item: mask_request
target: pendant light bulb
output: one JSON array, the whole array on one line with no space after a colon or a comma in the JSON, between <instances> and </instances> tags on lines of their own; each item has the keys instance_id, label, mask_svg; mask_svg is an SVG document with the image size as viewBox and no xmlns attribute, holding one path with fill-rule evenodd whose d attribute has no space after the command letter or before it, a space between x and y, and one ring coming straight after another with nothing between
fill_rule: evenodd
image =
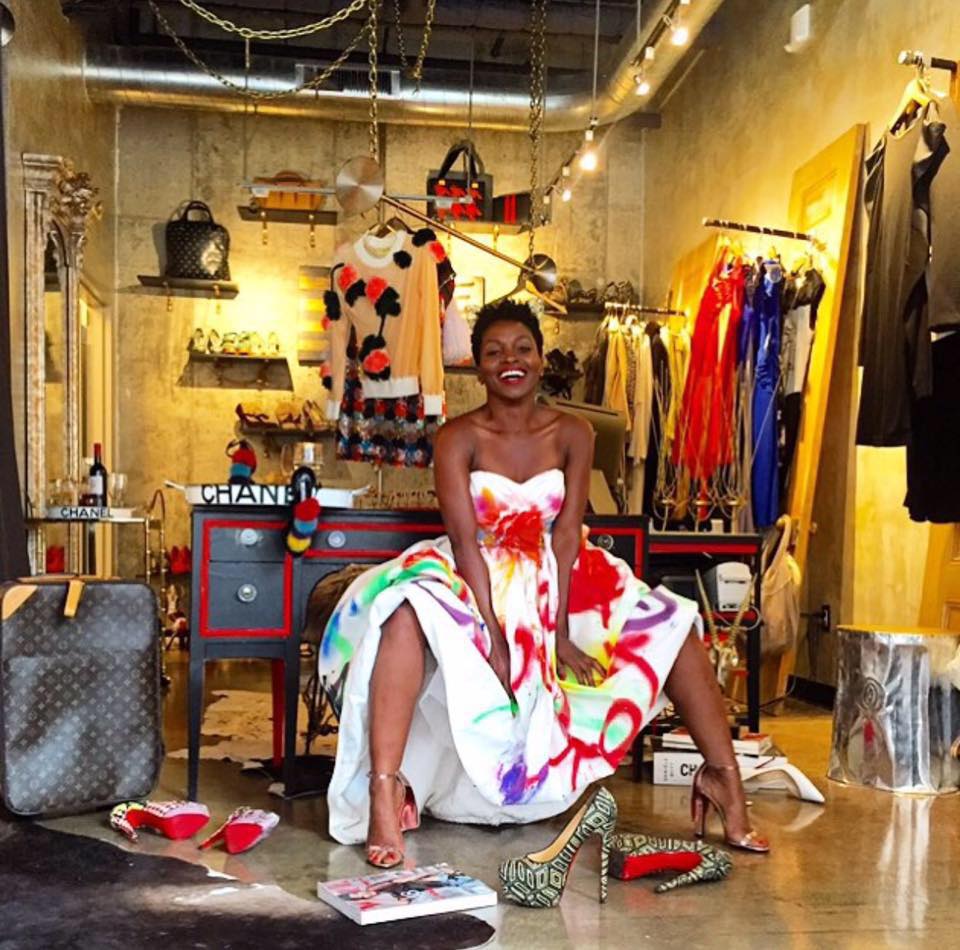
<instances>
[{"instance_id":1,"label":"pendant light bulb","mask_svg":"<svg viewBox=\"0 0 960 950\"><path fill-rule=\"evenodd\" d=\"M636 85L635 90L636 94L641 97L646 97L651 92L651 85L642 69L635 77L635 81Z\"/></svg>"},{"instance_id":2,"label":"pendant light bulb","mask_svg":"<svg viewBox=\"0 0 960 950\"><path fill-rule=\"evenodd\" d=\"M562 190L561 196L562 202L569 202L572 197L572 191L568 186Z\"/></svg>"},{"instance_id":3,"label":"pendant light bulb","mask_svg":"<svg viewBox=\"0 0 960 950\"><path fill-rule=\"evenodd\" d=\"M588 172L592 172L596 170L598 166L598 158L596 150L592 147L588 147L580 154L579 165L582 170Z\"/></svg>"}]
</instances>

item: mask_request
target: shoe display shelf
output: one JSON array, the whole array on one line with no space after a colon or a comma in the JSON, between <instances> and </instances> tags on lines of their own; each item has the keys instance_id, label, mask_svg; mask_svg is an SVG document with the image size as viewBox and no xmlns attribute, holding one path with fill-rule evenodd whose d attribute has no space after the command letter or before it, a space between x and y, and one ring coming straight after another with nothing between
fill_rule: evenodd
<instances>
[{"instance_id":1,"label":"shoe display shelf","mask_svg":"<svg viewBox=\"0 0 960 950\"><path fill-rule=\"evenodd\" d=\"M286 389L292 387L273 385L267 378L271 368L282 367L289 378L289 369L287 358L281 355L264 355L213 353L192 349L189 352L189 360L194 363L211 364L219 384L223 387L225 374L233 367L253 366L257 368L255 383L260 388L273 388Z\"/></svg>"}]
</instances>

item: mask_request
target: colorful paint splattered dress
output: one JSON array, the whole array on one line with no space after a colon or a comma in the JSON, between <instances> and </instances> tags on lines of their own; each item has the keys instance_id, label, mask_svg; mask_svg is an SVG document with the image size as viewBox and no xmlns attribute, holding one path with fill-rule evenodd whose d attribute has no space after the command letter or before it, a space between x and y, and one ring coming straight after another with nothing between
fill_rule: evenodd
<instances>
[{"instance_id":1,"label":"colorful paint splattered dress","mask_svg":"<svg viewBox=\"0 0 960 950\"><path fill-rule=\"evenodd\" d=\"M328 794L331 835L344 844L364 842L368 823L369 683L378 649L381 625L404 600L415 609L429 647L425 682L416 707L402 766L421 809L443 820L492 824L533 821L563 812L588 784L612 773L642 726L664 705L663 684L692 625L699 622L696 605L661 588L653 591L635 577L626 563L585 542L571 574L568 610L570 639L607 669L603 681L590 688L556 676L555 646L558 582L550 534L564 501L563 471L551 468L520 484L493 472L473 471L471 483L480 546L490 577L493 606L510 648L513 704L486 660L491 642L468 586L457 573L448 538L419 542L397 558L363 573L344 594L325 631L319 658L320 673L335 681L346 669L336 764Z\"/></svg>"}]
</instances>

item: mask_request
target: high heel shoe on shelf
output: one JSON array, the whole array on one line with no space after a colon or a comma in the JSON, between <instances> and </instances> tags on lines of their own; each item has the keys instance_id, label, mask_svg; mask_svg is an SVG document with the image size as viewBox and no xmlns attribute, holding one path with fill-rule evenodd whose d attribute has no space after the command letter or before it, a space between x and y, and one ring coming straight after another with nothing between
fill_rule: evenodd
<instances>
[{"instance_id":1,"label":"high heel shoe on shelf","mask_svg":"<svg viewBox=\"0 0 960 950\"><path fill-rule=\"evenodd\" d=\"M729 846L742 850L757 853L769 853L770 847L768 840L753 830L738 839L732 838L727 831L727 820L723 809L702 787L703 778L707 771L720 772L735 772L739 774L739 767L735 765L725 766L711 765L704 762L694 775L691 790L691 815L694 825L694 831L697 837L704 837L706 830L706 818L711 805L717 813L723 826L725 843Z\"/></svg>"},{"instance_id":2,"label":"high heel shoe on shelf","mask_svg":"<svg viewBox=\"0 0 960 950\"><path fill-rule=\"evenodd\" d=\"M412 788L400 772L383 773L370 771L369 775L371 787L377 781L397 782L403 790L403 797L398 810L398 819L401 833L417 829L420 823L419 814ZM401 847L372 844L367 843L367 862L373 866L382 869L390 869L403 863L404 851Z\"/></svg>"},{"instance_id":3,"label":"high heel shoe on shelf","mask_svg":"<svg viewBox=\"0 0 960 950\"><path fill-rule=\"evenodd\" d=\"M236 854L248 850L268 836L280 821L280 817L275 813L243 806L236 809L217 830L199 845L199 849L206 850L223 840L228 854Z\"/></svg>"},{"instance_id":4,"label":"high heel shoe on shelf","mask_svg":"<svg viewBox=\"0 0 960 950\"><path fill-rule=\"evenodd\" d=\"M119 804L111 810L109 819L110 827L123 834L132 841L138 841L137 828L146 827L156 831L172 840L181 840L190 837L200 830L210 819L209 811L204 804L186 801L143 802L131 801Z\"/></svg>"},{"instance_id":5,"label":"high heel shoe on shelf","mask_svg":"<svg viewBox=\"0 0 960 950\"><path fill-rule=\"evenodd\" d=\"M570 870L582 846L591 836L598 835L601 840L599 902L606 902L607 896L610 841L617 818L617 806L614 797L604 788L600 788L580 808L557 838L544 850L501 862L499 874L506 896L517 904L529 907L545 908L556 907L560 902Z\"/></svg>"},{"instance_id":6,"label":"high heel shoe on shelf","mask_svg":"<svg viewBox=\"0 0 960 950\"><path fill-rule=\"evenodd\" d=\"M625 881L670 871L680 872L677 876L655 886L656 893L664 893L682 886L703 882L722 880L728 876L732 868L732 860L727 853L704 842L665 838L636 833L616 833L611 836L610 872L613 877Z\"/></svg>"}]
</instances>

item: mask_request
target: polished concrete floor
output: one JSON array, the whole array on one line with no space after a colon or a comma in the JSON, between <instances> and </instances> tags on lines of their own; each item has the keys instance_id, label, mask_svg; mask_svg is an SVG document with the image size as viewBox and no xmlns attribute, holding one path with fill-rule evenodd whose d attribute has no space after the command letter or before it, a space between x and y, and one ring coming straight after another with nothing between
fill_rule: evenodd
<instances>
[{"instance_id":1,"label":"polished concrete floor","mask_svg":"<svg viewBox=\"0 0 960 950\"><path fill-rule=\"evenodd\" d=\"M771 948L950 947L960 942L960 796L929 798L898 796L830 783L825 777L830 737L830 715L795 703L782 715L763 722L795 764L805 771L826 795L826 806L803 803L773 791L753 795L755 824L772 839L772 853L766 857L734 853L734 872L725 882L697 886L662 895L653 894L652 881L611 882L609 902L602 906L596 900L598 855L592 847L577 864L558 910L529 910L504 903L480 915L498 929L493 946L508 948L744 947ZM316 880L366 873L362 850L338 845L326 834L326 806L323 797L288 802L269 796L265 777L243 773L232 763L203 761L199 798L209 805L215 821L241 803L279 811L283 822L266 843L235 858L217 850L201 854L191 842L172 842L146 833L131 847L199 862L244 881L276 884L292 895L314 903ZM494 886L501 857L542 848L562 826L562 820L499 830L425 820L420 830L408 836L408 856L418 864L447 860ZM690 835L686 789L635 784L623 769L606 784L618 799L622 829L683 836ZM167 653L173 681L166 704L167 748L184 746L186 654ZM269 689L266 664L226 662L209 666L208 688ZM49 826L119 842L101 813L48 822ZM155 798L183 797L185 790L185 761L167 759Z\"/></svg>"}]
</instances>

